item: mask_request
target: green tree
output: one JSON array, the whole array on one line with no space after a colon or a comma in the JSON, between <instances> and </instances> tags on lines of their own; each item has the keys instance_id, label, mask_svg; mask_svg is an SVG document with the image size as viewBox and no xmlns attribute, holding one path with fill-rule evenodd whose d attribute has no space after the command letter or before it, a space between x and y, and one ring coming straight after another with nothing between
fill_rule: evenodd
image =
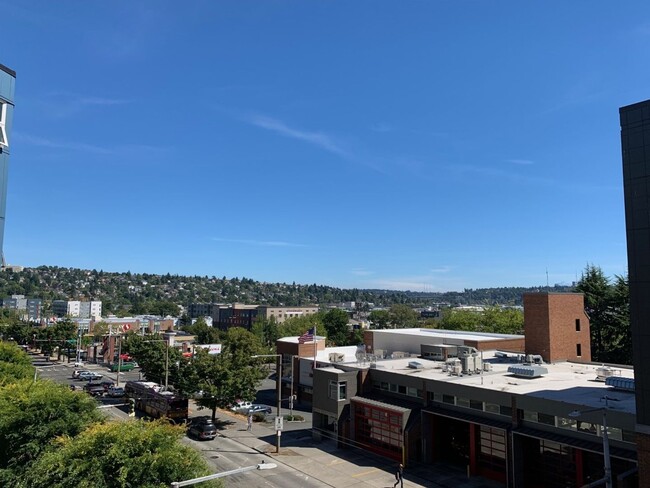
<instances>
[{"instance_id":1,"label":"green tree","mask_svg":"<svg viewBox=\"0 0 650 488\"><path fill-rule=\"evenodd\" d=\"M317 334L322 335L324 331L324 327L322 321L322 316L321 312L316 314L304 315L299 317L295 317L288 319L277 325L277 332L278 338L296 336L298 336L302 334L313 327L316 327Z\"/></svg>"},{"instance_id":2,"label":"green tree","mask_svg":"<svg viewBox=\"0 0 650 488\"><path fill-rule=\"evenodd\" d=\"M630 319L629 282L627 277L619 276L615 276L614 282L612 286L609 319L609 327L605 328L603 341L608 345L607 347L609 362L621 364L633 364L632 351L632 339Z\"/></svg>"},{"instance_id":3,"label":"green tree","mask_svg":"<svg viewBox=\"0 0 650 488\"><path fill-rule=\"evenodd\" d=\"M125 339L123 339L122 349L123 353L128 352L138 363L142 373L148 381L154 381L164 385L166 373L167 373L168 381L173 384L179 378L180 370L180 365L183 360L182 353L174 347L169 347L167 341L163 336L156 334L152 335L142 336L135 334L127 334Z\"/></svg>"},{"instance_id":4,"label":"green tree","mask_svg":"<svg viewBox=\"0 0 650 488\"><path fill-rule=\"evenodd\" d=\"M6 487L11 480L20 475L30 466L56 437L63 435L75 436L101 417L96 407L96 402L89 396L75 392L64 386L55 384L50 381L34 381L30 379L0 386L0 440L0 479Z\"/></svg>"},{"instance_id":5,"label":"green tree","mask_svg":"<svg viewBox=\"0 0 650 488\"><path fill-rule=\"evenodd\" d=\"M385 329L390 327L390 313L386 310L374 310L369 314L368 318L371 324L371 327L375 329Z\"/></svg>"},{"instance_id":6,"label":"green tree","mask_svg":"<svg viewBox=\"0 0 650 488\"><path fill-rule=\"evenodd\" d=\"M576 286L576 291L584 293L585 310L590 322L591 337L592 347L591 346L592 358L595 361L606 361L606 347L604 341L605 330L609 327L609 308L611 301L611 296L612 290L610 286L609 280L604 274L601 268L590 264L588 264L583 272L581 278Z\"/></svg>"},{"instance_id":7,"label":"green tree","mask_svg":"<svg viewBox=\"0 0 650 488\"><path fill-rule=\"evenodd\" d=\"M196 450L181 443L180 439L184 436L184 427L173 426L163 421L147 422L135 421L95 424L75 437L65 436L58 439L53 447L41 456L25 474L19 486L34 488L70 487L91 488L167 488L172 482L191 479L209 474L207 464ZM216 480L200 485L210 487L221 487L221 482ZM102 453L98 456L88 455L90 453Z\"/></svg>"},{"instance_id":8,"label":"green tree","mask_svg":"<svg viewBox=\"0 0 650 488\"><path fill-rule=\"evenodd\" d=\"M0 342L0 385L11 383L24 379L30 379L34 374L34 370L29 357L24 351L14 344L5 342Z\"/></svg>"},{"instance_id":9,"label":"green tree","mask_svg":"<svg viewBox=\"0 0 650 488\"><path fill-rule=\"evenodd\" d=\"M195 401L200 408L209 408L212 412L212 417L215 418L217 408L224 408L241 399L252 400L256 392L256 388L265 374L261 366L261 360L252 356L263 354L263 346L255 335L241 328L235 327L229 329L220 354L210 356L205 350L197 350L192 362L196 369L195 376L199 390L203 392L201 397Z\"/></svg>"},{"instance_id":10,"label":"green tree","mask_svg":"<svg viewBox=\"0 0 650 488\"><path fill-rule=\"evenodd\" d=\"M339 309L332 309L324 313L320 312L322 315L322 322L330 344L336 346L342 346L348 344L350 329L348 325L348 315L346 311Z\"/></svg>"},{"instance_id":11,"label":"green tree","mask_svg":"<svg viewBox=\"0 0 650 488\"><path fill-rule=\"evenodd\" d=\"M403 304L396 304L391 306L388 312L389 314L391 326L395 328L412 328L417 327L419 315L411 306Z\"/></svg>"},{"instance_id":12,"label":"green tree","mask_svg":"<svg viewBox=\"0 0 650 488\"><path fill-rule=\"evenodd\" d=\"M480 331L482 322L481 312L471 310L447 308L442 311L442 316L440 322L440 328L446 330Z\"/></svg>"}]
</instances>

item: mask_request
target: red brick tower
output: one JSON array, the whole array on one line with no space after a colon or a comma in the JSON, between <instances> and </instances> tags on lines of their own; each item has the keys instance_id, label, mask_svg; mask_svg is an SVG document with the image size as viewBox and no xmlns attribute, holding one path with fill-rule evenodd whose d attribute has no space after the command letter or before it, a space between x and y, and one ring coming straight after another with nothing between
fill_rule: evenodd
<instances>
[{"instance_id":1,"label":"red brick tower","mask_svg":"<svg viewBox=\"0 0 650 488\"><path fill-rule=\"evenodd\" d=\"M584 296L580 293L560 293L539 292L523 294L524 313L525 349L527 354L540 354L545 361L550 363L567 360L585 362L591 361L589 320L584 310Z\"/></svg>"}]
</instances>

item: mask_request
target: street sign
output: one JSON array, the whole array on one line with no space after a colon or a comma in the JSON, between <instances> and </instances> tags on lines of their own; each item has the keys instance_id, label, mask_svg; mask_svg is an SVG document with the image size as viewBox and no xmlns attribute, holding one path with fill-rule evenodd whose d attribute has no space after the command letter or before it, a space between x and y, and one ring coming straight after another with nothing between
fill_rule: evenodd
<instances>
[{"instance_id":1,"label":"street sign","mask_svg":"<svg viewBox=\"0 0 650 488\"><path fill-rule=\"evenodd\" d=\"M280 431L283 430L283 417L281 416L277 417L275 417L275 429L276 431Z\"/></svg>"}]
</instances>

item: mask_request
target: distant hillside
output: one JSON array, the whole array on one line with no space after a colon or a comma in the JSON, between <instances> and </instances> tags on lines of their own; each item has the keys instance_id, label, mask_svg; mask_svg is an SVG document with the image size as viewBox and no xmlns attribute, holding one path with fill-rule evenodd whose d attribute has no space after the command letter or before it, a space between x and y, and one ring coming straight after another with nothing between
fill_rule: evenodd
<instances>
[{"instance_id":1,"label":"distant hillside","mask_svg":"<svg viewBox=\"0 0 650 488\"><path fill-rule=\"evenodd\" d=\"M421 306L430 306L440 303L452 304L520 305L523 292L536 291L542 288L505 288L467 289L462 292L429 293L376 290L342 289L314 284L308 285L257 282L251 279L201 276L157 275L150 274L118 273L46 266L27 268L19 272L7 271L0 273L0 298L15 294L44 299L46 306L54 299L91 299L102 300L105 313L155 313L162 304L173 304L185 306L193 302L204 302L260 304L291 306L348 302L352 301L362 304L372 303L376 306L388 306L399 303ZM549 291L571 291L570 287L554 286Z\"/></svg>"}]
</instances>

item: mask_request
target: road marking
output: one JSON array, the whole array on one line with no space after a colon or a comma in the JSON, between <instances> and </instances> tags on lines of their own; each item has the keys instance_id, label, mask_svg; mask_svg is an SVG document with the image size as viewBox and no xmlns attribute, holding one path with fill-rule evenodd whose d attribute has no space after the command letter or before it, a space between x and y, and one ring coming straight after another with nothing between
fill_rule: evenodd
<instances>
[{"instance_id":1,"label":"road marking","mask_svg":"<svg viewBox=\"0 0 650 488\"><path fill-rule=\"evenodd\" d=\"M373 469L363 472L353 475L351 476L357 478L358 477L367 475L375 472L379 470L377 468L373 468Z\"/></svg>"},{"instance_id":2,"label":"road marking","mask_svg":"<svg viewBox=\"0 0 650 488\"><path fill-rule=\"evenodd\" d=\"M345 462L346 461L340 460L334 460L329 463L329 466L331 466Z\"/></svg>"}]
</instances>

